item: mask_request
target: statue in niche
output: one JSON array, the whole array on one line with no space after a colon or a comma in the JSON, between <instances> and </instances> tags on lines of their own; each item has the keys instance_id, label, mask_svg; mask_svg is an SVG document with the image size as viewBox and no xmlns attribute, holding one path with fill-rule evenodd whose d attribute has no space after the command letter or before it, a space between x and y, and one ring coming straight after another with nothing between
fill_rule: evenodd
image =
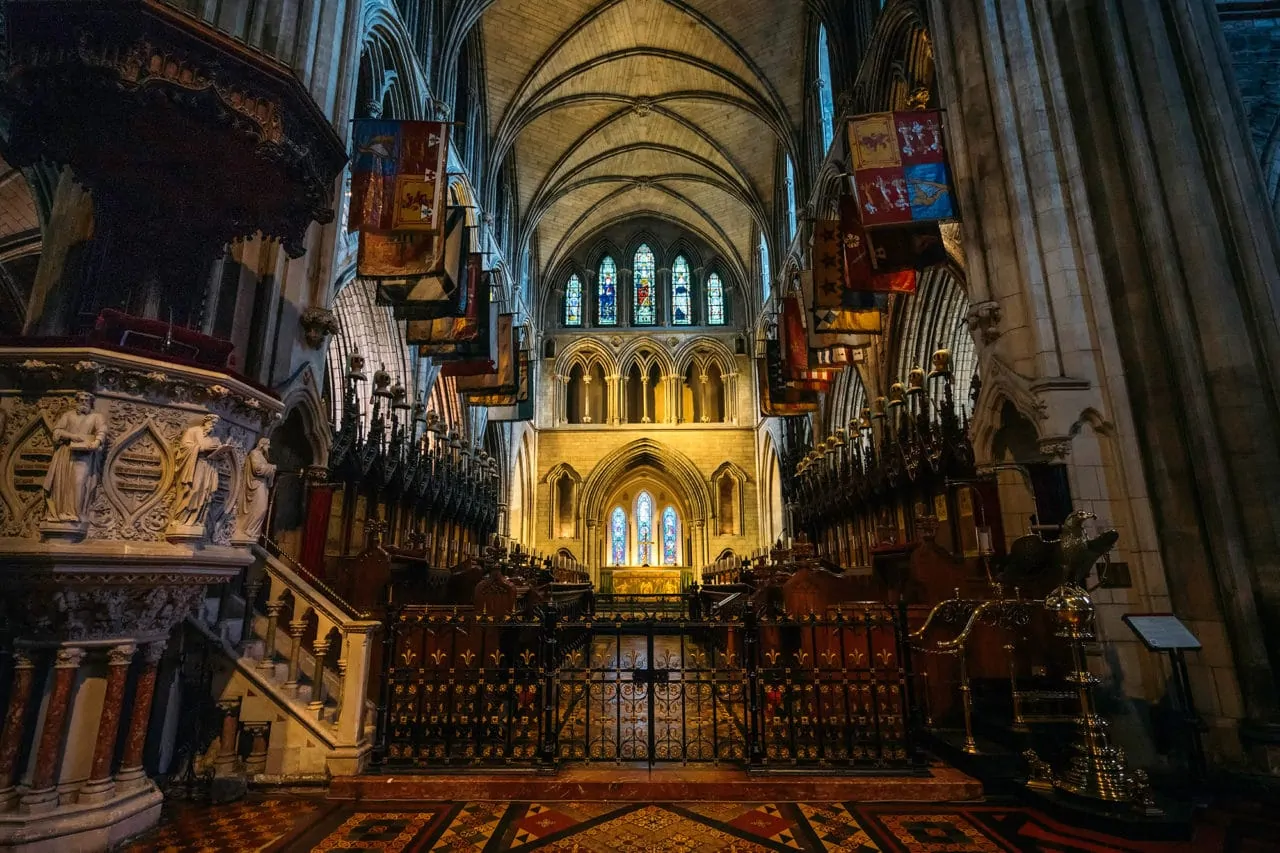
<instances>
[{"instance_id":1,"label":"statue in niche","mask_svg":"<svg viewBox=\"0 0 1280 853\"><path fill-rule=\"evenodd\" d=\"M55 424L52 435L54 449L43 485L45 504L44 521L63 524L80 524L84 518L98 475L97 468L98 458L106 438L106 425L103 416L93 411L94 397L90 393L82 392L75 395L75 407L63 413Z\"/></svg>"},{"instance_id":2,"label":"statue in niche","mask_svg":"<svg viewBox=\"0 0 1280 853\"><path fill-rule=\"evenodd\" d=\"M262 534L270 502L270 493L278 467L268 461L270 440L263 436L247 456L245 461L243 483L239 504L239 518L240 530L237 539L247 542L256 542Z\"/></svg>"},{"instance_id":3,"label":"statue in niche","mask_svg":"<svg viewBox=\"0 0 1280 853\"><path fill-rule=\"evenodd\" d=\"M191 426L183 433L175 457L175 472L177 493L173 508L174 524L181 527L199 527L205 523L210 501L219 484L218 470L208 459L208 455L222 447L222 442L211 435L219 420L218 416L210 414L205 416L200 422Z\"/></svg>"}]
</instances>

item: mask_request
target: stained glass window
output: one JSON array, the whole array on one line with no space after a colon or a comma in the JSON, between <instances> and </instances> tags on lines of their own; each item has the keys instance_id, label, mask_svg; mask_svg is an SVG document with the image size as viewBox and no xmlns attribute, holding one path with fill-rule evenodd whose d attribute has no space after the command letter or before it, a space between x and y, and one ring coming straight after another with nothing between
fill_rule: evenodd
<instances>
[{"instance_id":1,"label":"stained glass window","mask_svg":"<svg viewBox=\"0 0 1280 853\"><path fill-rule=\"evenodd\" d=\"M764 235L761 233L759 241L759 253L761 268L761 276L763 300L767 302L770 296L771 287L770 274L770 257L767 242Z\"/></svg>"},{"instance_id":2,"label":"stained glass window","mask_svg":"<svg viewBox=\"0 0 1280 853\"><path fill-rule=\"evenodd\" d=\"M677 325L688 325L692 323L690 270L688 262L683 255L676 257L672 267L672 322Z\"/></svg>"},{"instance_id":3,"label":"stained glass window","mask_svg":"<svg viewBox=\"0 0 1280 853\"><path fill-rule=\"evenodd\" d=\"M662 513L663 561L664 565L675 565L677 560L677 544L678 528L676 511L669 505Z\"/></svg>"},{"instance_id":4,"label":"stained glass window","mask_svg":"<svg viewBox=\"0 0 1280 853\"><path fill-rule=\"evenodd\" d=\"M655 298L655 255L646 244L641 244L634 257L634 323L639 324L652 324L656 321Z\"/></svg>"},{"instance_id":5,"label":"stained glass window","mask_svg":"<svg viewBox=\"0 0 1280 853\"><path fill-rule=\"evenodd\" d=\"M626 562L626 544L627 524L625 512L621 507L616 507L611 514L611 525L610 529L611 545L611 564L617 566L623 566Z\"/></svg>"},{"instance_id":6,"label":"stained glass window","mask_svg":"<svg viewBox=\"0 0 1280 853\"><path fill-rule=\"evenodd\" d=\"M615 325L617 321L617 307L616 296L617 270L615 260L610 256L605 256L600 263L599 270L598 303L598 322L602 325Z\"/></svg>"},{"instance_id":7,"label":"stained glass window","mask_svg":"<svg viewBox=\"0 0 1280 853\"><path fill-rule=\"evenodd\" d=\"M791 158L786 157L786 182L788 209L788 241L794 239L797 228L797 213L795 177L794 168Z\"/></svg>"},{"instance_id":8,"label":"stained glass window","mask_svg":"<svg viewBox=\"0 0 1280 853\"><path fill-rule=\"evenodd\" d=\"M706 283L707 307L707 323L711 325L723 325L725 321L724 289L722 280L718 274L713 272L708 277Z\"/></svg>"},{"instance_id":9,"label":"stained glass window","mask_svg":"<svg viewBox=\"0 0 1280 853\"><path fill-rule=\"evenodd\" d=\"M825 26L819 25L818 52L819 92L824 151L830 148L834 137L834 109L828 38Z\"/></svg>"},{"instance_id":10,"label":"stained glass window","mask_svg":"<svg viewBox=\"0 0 1280 853\"><path fill-rule=\"evenodd\" d=\"M582 326L582 285L578 276L574 274L569 278L565 288L565 316L564 321L566 326Z\"/></svg>"},{"instance_id":11,"label":"stained glass window","mask_svg":"<svg viewBox=\"0 0 1280 853\"><path fill-rule=\"evenodd\" d=\"M636 500L637 548L637 562L641 565L649 564L652 551L653 538L652 534L653 512L653 499L647 491L641 491Z\"/></svg>"}]
</instances>

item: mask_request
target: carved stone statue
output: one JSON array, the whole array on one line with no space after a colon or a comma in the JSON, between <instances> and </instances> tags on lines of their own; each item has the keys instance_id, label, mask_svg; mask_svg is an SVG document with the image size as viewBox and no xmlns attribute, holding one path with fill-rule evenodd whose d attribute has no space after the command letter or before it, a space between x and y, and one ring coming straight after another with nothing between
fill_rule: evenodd
<instances>
[{"instance_id":1,"label":"carved stone statue","mask_svg":"<svg viewBox=\"0 0 1280 853\"><path fill-rule=\"evenodd\" d=\"M92 394L82 392L77 394L75 408L64 412L57 421L52 433L54 450L43 484L45 503L44 522L77 524L83 521L97 478L98 457L105 441L106 427L103 416L93 411L94 399Z\"/></svg>"},{"instance_id":2,"label":"carved stone statue","mask_svg":"<svg viewBox=\"0 0 1280 853\"><path fill-rule=\"evenodd\" d=\"M211 499L220 484L217 468L207 459L208 455L222 447L222 442L211 435L219 420L217 415L206 415L200 422L191 426L183 433L175 457L175 479L177 492L172 512L173 525L187 528L204 526Z\"/></svg>"},{"instance_id":3,"label":"carved stone statue","mask_svg":"<svg viewBox=\"0 0 1280 853\"><path fill-rule=\"evenodd\" d=\"M255 448L246 456L239 508L239 529L236 538L241 541L256 542L261 535L268 511L271 491L278 467L268 461L269 439L260 438Z\"/></svg>"}]
</instances>

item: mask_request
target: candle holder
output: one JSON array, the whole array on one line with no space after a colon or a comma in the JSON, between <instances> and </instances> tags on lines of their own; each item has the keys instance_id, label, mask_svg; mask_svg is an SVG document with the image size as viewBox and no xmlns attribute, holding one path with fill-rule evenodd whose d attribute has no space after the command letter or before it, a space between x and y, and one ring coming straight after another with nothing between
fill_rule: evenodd
<instances>
[{"instance_id":1,"label":"candle holder","mask_svg":"<svg viewBox=\"0 0 1280 853\"><path fill-rule=\"evenodd\" d=\"M1028 788L1041 791L1056 790L1081 798L1112 804L1127 804L1147 815L1163 814L1153 802L1145 770L1129 771L1123 750L1110 744L1107 734L1108 722L1097 712L1093 692L1100 680L1088 670L1085 649L1086 643L1094 639L1095 606L1088 591L1076 583L1066 582L1057 587L1046 598L1044 604L1059 624L1055 636L1066 640L1071 651L1072 670L1065 679L1076 688L1080 714L1076 717L1077 737L1071 748L1073 753L1066 770L1059 775L1031 749L1023 753L1031 769Z\"/></svg>"}]
</instances>

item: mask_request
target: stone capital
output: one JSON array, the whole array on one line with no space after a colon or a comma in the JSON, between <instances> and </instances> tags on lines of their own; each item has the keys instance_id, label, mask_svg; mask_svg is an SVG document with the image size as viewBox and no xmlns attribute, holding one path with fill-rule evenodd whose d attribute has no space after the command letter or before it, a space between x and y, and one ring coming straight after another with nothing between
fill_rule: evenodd
<instances>
[{"instance_id":1,"label":"stone capital","mask_svg":"<svg viewBox=\"0 0 1280 853\"><path fill-rule=\"evenodd\" d=\"M56 654L54 666L55 669L75 669L80 666L86 654L84 649L79 647L63 647L58 650Z\"/></svg>"},{"instance_id":2,"label":"stone capital","mask_svg":"<svg viewBox=\"0 0 1280 853\"><path fill-rule=\"evenodd\" d=\"M110 667L123 666L128 666L132 661L138 648L133 643L126 643L111 648L108 652L108 663Z\"/></svg>"}]
</instances>

